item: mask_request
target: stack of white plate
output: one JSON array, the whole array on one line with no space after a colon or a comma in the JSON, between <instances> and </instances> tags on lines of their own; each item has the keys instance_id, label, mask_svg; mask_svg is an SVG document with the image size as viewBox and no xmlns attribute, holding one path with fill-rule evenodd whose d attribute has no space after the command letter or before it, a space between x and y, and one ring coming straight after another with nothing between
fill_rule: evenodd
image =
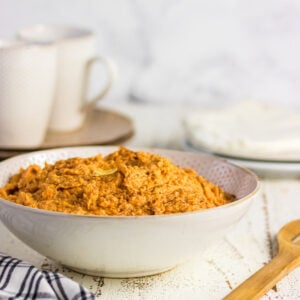
<instances>
[{"instance_id":1,"label":"stack of white plate","mask_svg":"<svg viewBox=\"0 0 300 300\"><path fill-rule=\"evenodd\" d=\"M260 175L266 177L296 177L300 176L300 112L290 110L288 108L256 101L246 101L236 105L217 110L203 110L187 114L184 119L184 126L186 134L186 148L196 151L207 152L224 157L233 162L250 168Z\"/></svg>"}]
</instances>

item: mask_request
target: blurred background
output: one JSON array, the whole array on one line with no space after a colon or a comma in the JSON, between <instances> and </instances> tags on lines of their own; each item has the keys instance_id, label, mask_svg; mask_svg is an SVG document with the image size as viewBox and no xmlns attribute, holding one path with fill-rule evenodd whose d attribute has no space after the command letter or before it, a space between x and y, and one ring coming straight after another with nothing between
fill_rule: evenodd
<instances>
[{"instance_id":1,"label":"blurred background","mask_svg":"<svg viewBox=\"0 0 300 300\"><path fill-rule=\"evenodd\" d=\"M206 107L223 105L230 102L234 103L242 99L253 99L276 103L284 103L300 109L299 95L300 91L300 2L296 0L255 0L249 1L227 0L199 0L158 0L154 1L138 0L111 1L107 0L63 0L59 1L43 0L0 0L0 36L5 37L10 36L23 26L39 23L76 25L92 29L97 35L98 54L108 56L114 60L118 69L119 77L110 95L103 100L104 103L117 104L121 102L157 103L168 105L193 105Z\"/></svg>"}]
</instances>

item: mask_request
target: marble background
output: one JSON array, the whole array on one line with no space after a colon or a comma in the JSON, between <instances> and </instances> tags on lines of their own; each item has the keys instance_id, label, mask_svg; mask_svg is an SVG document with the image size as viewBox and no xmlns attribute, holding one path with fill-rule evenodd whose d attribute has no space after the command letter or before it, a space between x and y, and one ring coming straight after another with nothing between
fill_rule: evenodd
<instances>
[{"instance_id":1,"label":"marble background","mask_svg":"<svg viewBox=\"0 0 300 300\"><path fill-rule=\"evenodd\" d=\"M300 108L300 2L296 0L254 0L250 1L230 0L158 0L154 1L138 0L63 0L59 1L45 0L0 0L0 36L5 37L10 36L20 27L36 23L54 23L79 25L93 29L98 34L98 54L110 56L115 62L119 71L119 77L111 93L105 102L116 103L127 101L138 102L151 102L169 105L192 105L203 106L220 105L250 98L275 102L287 103ZM94 78L93 90L97 84Z\"/></svg>"}]
</instances>

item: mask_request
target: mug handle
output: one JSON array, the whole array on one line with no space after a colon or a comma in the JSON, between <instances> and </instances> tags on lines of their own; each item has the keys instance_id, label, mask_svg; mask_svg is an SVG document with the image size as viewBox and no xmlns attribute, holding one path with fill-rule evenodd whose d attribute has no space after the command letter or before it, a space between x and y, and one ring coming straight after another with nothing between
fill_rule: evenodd
<instances>
[{"instance_id":1,"label":"mug handle","mask_svg":"<svg viewBox=\"0 0 300 300\"><path fill-rule=\"evenodd\" d=\"M83 85L82 102L81 110L84 111L94 108L97 103L107 94L111 87L115 78L115 68L113 63L108 59L103 57L97 56L98 57L93 57L86 62L85 73L84 81ZM105 67L108 78L106 83L102 90L95 96L91 99L87 99L88 86L91 74L92 66L99 61Z\"/></svg>"}]
</instances>

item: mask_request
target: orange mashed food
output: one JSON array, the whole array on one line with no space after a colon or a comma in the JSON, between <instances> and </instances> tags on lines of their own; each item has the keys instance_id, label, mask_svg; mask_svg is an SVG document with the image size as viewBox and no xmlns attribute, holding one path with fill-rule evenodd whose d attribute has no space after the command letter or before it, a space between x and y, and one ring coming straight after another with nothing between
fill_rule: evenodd
<instances>
[{"instance_id":1,"label":"orange mashed food","mask_svg":"<svg viewBox=\"0 0 300 300\"><path fill-rule=\"evenodd\" d=\"M68 213L90 215L123 216L155 215L188 212L219 206L233 201L234 197L199 175L193 170L176 166L168 159L155 154L140 152L136 152L120 147L117 151L104 157L100 155L88 158L72 158L58 161L54 164L45 163L43 168L37 165L32 165L25 169L20 169L19 173L12 176L9 181L0 191L0 196L10 201L35 208Z\"/></svg>"}]
</instances>

